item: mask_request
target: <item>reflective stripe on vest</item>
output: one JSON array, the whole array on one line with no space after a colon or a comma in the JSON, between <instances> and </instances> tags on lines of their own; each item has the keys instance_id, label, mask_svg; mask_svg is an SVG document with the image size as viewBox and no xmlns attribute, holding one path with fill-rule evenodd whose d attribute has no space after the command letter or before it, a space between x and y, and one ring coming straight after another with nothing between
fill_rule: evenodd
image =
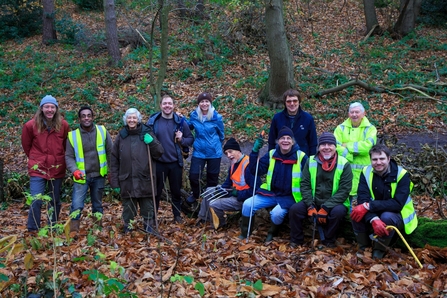
<instances>
[{"instance_id":1,"label":"reflective stripe on vest","mask_svg":"<svg viewBox=\"0 0 447 298\"><path fill-rule=\"evenodd\" d=\"M406 200L405 204L400 212L403 220L406 234L409 235L416 229L418 222L416 214L411 196L408 196L407 200ZM372 185L373 175L371 175L373 169L371 165L363 168L363 173L367 182L373 200L375 199L374 194L372 189ZM398 182L402 179L401 178L408 172L400 166L398 166L397 181L391 183L391 197L394 198ZM414 184L410 181L410 191L411 193Z\"/></svg>"},{"instance_id":2,"label":"reflective stripe on vest","mask_svg":"<svg viewBox=\"0 0 447 298\"><path fill-rule=\"evenodd\" d=\"M294 198L295 202L300 202L302 199L300 188L301 176L301 162L306 153L299 150L295 153L297 153L297 163L293 164L292 169L292 194ZM271 182L274 168L276 160L272 158L274 153L277 149L272 149L269 153L270 159L268 171L266 177L266 181L260 187L269 191L271 190Z\"/></svg>"},{"instance_id":3,"label":"reflective stripe on vest","mask_svg":"<svg viewBox=\"0 0 447 298\"><path fill-rule=\"evenodd\" d=\"M343 173L344 167L348 161L343 157L338 155L337 162L336 171L335 169L333 180L332 195L333 195L338 191L340 179ZM315 160L315 156L311 156L310 158L309 165L309 170L311 178L311 184L313 198L315 196L316 186L317 166L317 161ZM343 204L348 210L350 208L350 204L349 197L343 202Z\"/></svg>"},{"instance_id":4,"label":"reflective stripe on vest","mask_svg":"<svg viewBox=\"0 0 447 298\"><path fill-rule=\"evenodd\" d=\"M240 162L240 163L236 170L233 172L234 165L231 166L231 171L232 173L230 179L232 180L234 188L239 191L248 189L251 187L246 183L245 178L245 170L249 163L249 157L245 155Z\"/></svg>"},{"instance_id":5,"label":"reflective stripe on vest","mask_svg":"<svg viewBox=\"0 0 447 298\"><path fill-rule=\"evenodd\" d=\"M104 126L100 125L96 125L96 147L98 155L100 168L100 175L104 177L107 173L107 157L105 148L106 130ZM85 165L84 154L80 130L79 128L68 133L68 138L70 142L74 149L76 164L77 168L85 175ZM84 184L86 179L78 180L73 177L73 180L78 183Z\"/></svg>"}]
</instances>

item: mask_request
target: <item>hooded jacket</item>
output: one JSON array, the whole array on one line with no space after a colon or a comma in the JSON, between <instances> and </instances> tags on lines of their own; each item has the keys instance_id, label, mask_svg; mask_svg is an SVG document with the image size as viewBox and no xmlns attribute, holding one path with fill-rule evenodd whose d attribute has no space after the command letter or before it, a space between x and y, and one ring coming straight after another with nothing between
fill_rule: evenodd
<instances>
[{"instance_id":1,"label":"hooded jacket","mask_svg":"<svg viewBox=\"0 0 447 298\"><path fill-rule=\"evenodd\" d=\"M289 116L286 108L282 111L274 115L270 128L268 142L268 150L274 149L276 145L277 136L283 126L289 127L293 131L295 140L299 146L299 149L309 156L316 154L318 141L317 137L316 128L313 117L308 113L302 110L300 106L296 115L294 116Z\"/></svg>"}]
</instances>

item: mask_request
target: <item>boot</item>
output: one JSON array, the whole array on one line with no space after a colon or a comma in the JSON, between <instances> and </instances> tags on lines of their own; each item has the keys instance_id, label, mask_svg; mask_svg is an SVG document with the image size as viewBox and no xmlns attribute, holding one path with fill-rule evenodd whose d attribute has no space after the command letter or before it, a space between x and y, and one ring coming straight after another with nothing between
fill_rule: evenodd
<instances>
[{"instance_id":1,"label":"boot","mask_svg":"<svg viewBox=\"0 0 447 298\"><path fill-rule=\"evenodd\" d=\"M71 219L70 224L70 232L78 232L80 228L80 220L77 220Z\"/></svg>"},{"instance_id":2,"label":"boot","mask_svg":"<svg viewBox=\"0 0 447 298\"><path fill-rule=\"evenodd\" d=\"M144 223L144 229L146 232L151 234L155 234L156 229L155 224L155 223L154 219L149 219L148 221Z\"/></svg>"},{"instance_id":3,"label":"boot","mask_svg":"<svg viewBox=\"0 0 447 298\"><path fill-rule=\"evenodd\" d=\"M251 235L252 230L253 232L254 218L252 217L250 232L248 231L249 225L250 217L242 216L241 219L240 230L241 228L241 234L239 237L239 239L246 239L248 235Z\"/></svg>"},{"instance_id":4,"label":"boot","mask_svg":"<svg viewBox=\"0 0 447 298\"><path fill-rule=\"evenodd\" d=\"M381 241L383 244L380 244L376 241L373 242L373 247L372 258L378 259L382 259L385 256L386 252L386 248L382 245L389 246L390 243L392 239L392 237L387 237L389 238L378 238L378 241Z\"/></svg>"},{"instance_id":5,"label":"boot","mask_svg":"<svg viewBox=\"0 0 447 298\"><path fill-rule=\"evenodd\" d=\"M280 225L275 225L277 224L272 223L267 235L265 242L269 242L273 240L273 236L274 238L277 234L279 230Z\"/></svg>"},{"instance_id":6,"label":"boot","mask_svg":"<svg viewBox=\"0 0 447 298\"><path fill-rule=\"evenodd\" d=\"M354 236L356 236L356 240L358 244L358 249L362 251L364 251L367 247L371 246L371 241L368 234L366 233L358 233Z\"/></svg>"}]
</instances>

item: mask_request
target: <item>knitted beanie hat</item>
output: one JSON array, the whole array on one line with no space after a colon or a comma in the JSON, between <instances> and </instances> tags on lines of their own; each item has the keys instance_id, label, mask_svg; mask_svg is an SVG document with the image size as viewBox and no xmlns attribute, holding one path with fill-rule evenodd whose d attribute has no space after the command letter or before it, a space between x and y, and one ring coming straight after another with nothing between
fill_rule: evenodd
<instances>
[{"instance_id":1,"label":"knitted beanie hat","mask_svg":"<svg viewBox=\"0 0 447 298\"><path fill-rule=\"evenodd\" d=\"M212 98L211 94L207 92L204 92L200 94L199 95L197 99L197 101L198 105L202 100L209 100L211 104L212 102Z\"/></svg>"},{"instance_id":2,"label":"knitted beanie hat","mask_svg":"<svg viewBox=\"0 0 447 298\"><path fill-rule=\"evenodd\" d=\"M240 151L241 151L240 145L239 144L234 138L230 138L226 143L223 148L223 150L224 152L229 149Z\"/></svg>"},{"instance_id":3,"label":"knitted beanie hat","mask_svg":"<svg viewBox=\"0 0 447 298\"><path fill-rule=\"evenodd\" d=\"M40 107L41 107L45 104L49 103L54 104L57 108L58 106L57 100L54 97L50 95L46 95L45 98L44 96L40 103Z\"/></svg>"},{"instance_id":4,"label":"knitted beanie hat","mask_svg":"<svg viewBox=\"0 0 447 298\"><path fill-rule=\"evenodd\" d=\"M319 140L318 146L319 144L319 146L323 144L332 144L336 146L336 139L334 135L332 133L328 132L323 132L320 137Z\"/></svg>"},{"instance_id":5,"label":"knitted beanie hat","mask_svg":"<svg viewBox=\"0 0 447 298\"><path fill-rule=\"evenodd\" d=\"M285 126L283 126L280 131L279 130L278 136L277 138L279 139L284 136L287 135L291 137L292 138L294 138L294 134L292 130L289 128Z\"/></svg>"}]
</instances>

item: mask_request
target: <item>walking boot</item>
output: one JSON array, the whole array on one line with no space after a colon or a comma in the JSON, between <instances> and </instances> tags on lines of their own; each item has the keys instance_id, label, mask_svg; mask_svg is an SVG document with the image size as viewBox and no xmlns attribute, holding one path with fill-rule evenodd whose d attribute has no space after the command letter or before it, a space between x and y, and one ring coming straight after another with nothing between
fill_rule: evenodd
<instances>
[{"instance_id":1,"label":"walking boot","mask_svg":"<svg viewBox=\"0 0 447 298\"><path fill-rule=\"evenodd\" d=\"M377 240L381 242L383 244L381 244L376 241L373 242L373 247L372 258L375 259L382 259L385 255L387 250L385 246L387 246L388 247L392 239L392 237L387 237L389 238L378 238Z\"/></svg>"},{"instance_id":2,"label":"walking boot","mask_svg":"<svg viewBox=\"0 0 447 298\"><path fill-rule=\"evenodd\" d=\"M71 219L70 224L70 232L78 232L80 228L80 220L77 220Z\"/></svg>"},{"instance_id":3,"label":"walking boot","mask_svg":"<svg viewBox=\"0 0 447 298\"><path fill-rule=\"evenodd\" d=\"M148 221L144 223L144 229L147 233L154 234L155 234L156 230L155 224L155 220L153 219L149 219Z\"/></svg>"},{"instance_id":4,"label":"walking boot","mask_svg":"<svg viewBox=\"0 0 447 298\"><path fill-rule=\"evenodd\" d=\"M356 240L358 244L358 250L364 251L366 248L371 246L371 241L368 234L366 233L358 233L354 236L356 236Z\"/></svg>"},{"instance_id":5,"label":"walking boot","mask_svg":"<svg viewBox=\"0 0 447 298\"><path fill-rule=\"evenodd\" d=\"M273 223L272 222L266 238L265 241L265 242L269 242L273 240L273 237L277 236L277 234L279 230L280 225L277 225Z\"/></svg>"},{"instance_id":6,"label":"walking boot","mask_svg":"<svg viewBox=\"0 0 447 298\"><path fill-rule=\"evenodd\" d=\"M239 237L239 239L246 239L251 233L253 229L254 222L254 218L252 217L251 227L249 233L249 225L250 217L242 216L241 219L240 230L241 228L241 234Z\"/></svg>"}]
</instances>

